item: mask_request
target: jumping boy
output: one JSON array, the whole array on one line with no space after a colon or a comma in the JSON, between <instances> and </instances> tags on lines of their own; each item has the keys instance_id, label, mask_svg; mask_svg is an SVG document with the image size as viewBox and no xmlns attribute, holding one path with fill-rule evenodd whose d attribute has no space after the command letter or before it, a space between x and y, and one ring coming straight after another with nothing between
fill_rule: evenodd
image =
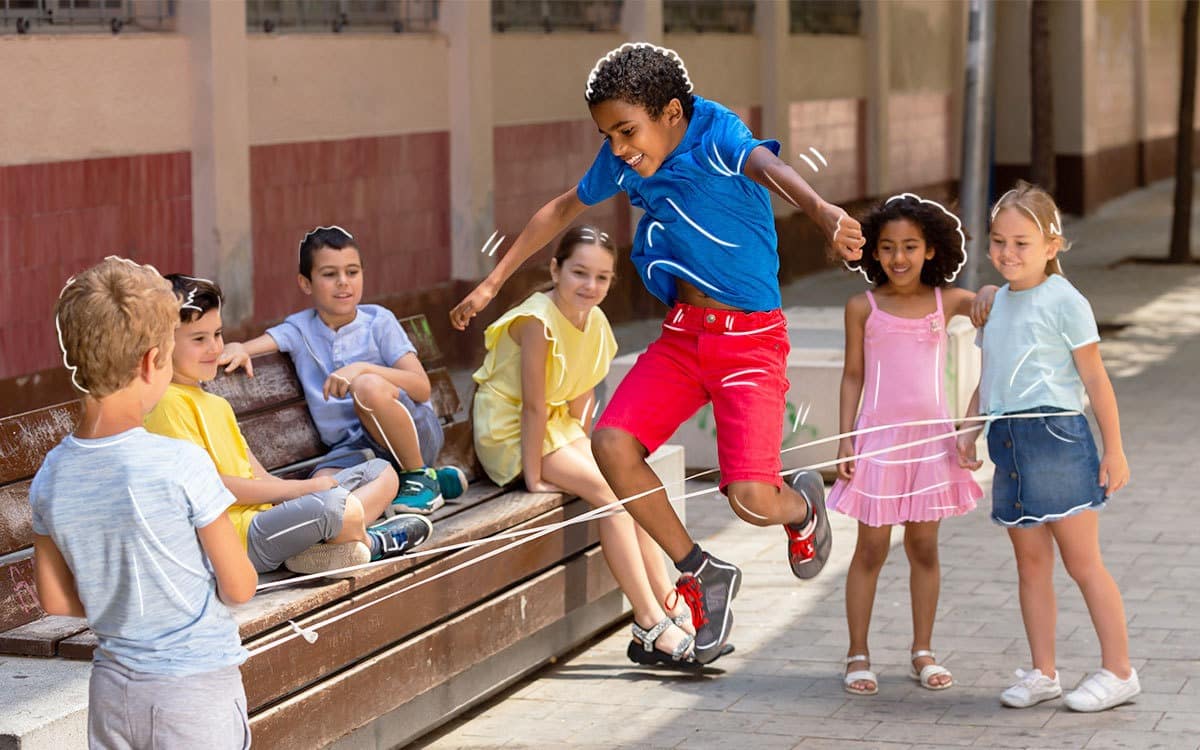
<instances>
[{"instance_id":1,"label":"jumping boy","mask_svg":"<svg viewBox=\"0 0 1200 750\"><path fill-rule=\"evenodd\" d=\"M793 169L778 158L779 142L755 139L737 116L723 106L694 95L686 69L676 52L646 43L626 44L602 57L589 76L585 98L605 143L580 183L539 210L489 276L451 312L451 321L460 331L489 302L518 266L570 224L584 209L623 191L645 214L638 224L631 259L649 291L670 307L661 337L642 354L616 391L595 429L592 447L602 471L618 497L642 496L625 507L664 549L682 573L676 588L693 609L696 660L707 663L719 655L733 625L730 604L740 585L741 570L702 551L680 522L646 459L697 409L711 400L717 425L721 486L737 516L755 525L785 525L791 571L800 578L812 578L823 567L832 544L819 476L800 472L789 487L781 482L781 449L789 344L779 291L777 241L768 188L809 215L845 260L860 257L863 240L859 224L839 208L822 200Z\"/></svg>"},{"instance_id":2,"label":"jumping boy","mask_svg":"<svg viewBox=\"0 0 1200 750\"><path fill-rule=\"evenodd\" d=\"M180 304L169 284L153 268L111 257L67 282L54 311L64 360L83 399L83 416L74 431L49 453L31 485L36 585L42 607L50 614L86 617L98 641L89 685L89 747L197 747L239 750L251 744L239 664L246 659L236 625L225 605L250 600L258 578L225 511L233 501L203 450L192 444L146 433L142 420L166 390L172 375L173 331L178 324Z\"/></svg>"},{"instance_id":3,"label":"jumping boy","mask_svg":"<svg viewBox=\"0 0 1200 750\"><path fill-rule=\"evenodd\" d=\"M386 514L397 512L431 513L443 504L445 497L454 498L466 491L467 479L458 467L431 468L444 442L442 427L430 403L431 384L413 346L393 314L382 306L360 304L363 292L363 261L353 237L339 226L314 228L300 243L298 284L303 293L312 298L313 308L288 316L285 321L246 343L227 343L220 364L227 364L227 373L243 366L252 377L251 357L280 350L290 355L303 388L308 408L330 453L314 472L317 476L331 474L361 462L363 448L392 462L400 475L400 492Z\"/></svg>"}]
</instances>

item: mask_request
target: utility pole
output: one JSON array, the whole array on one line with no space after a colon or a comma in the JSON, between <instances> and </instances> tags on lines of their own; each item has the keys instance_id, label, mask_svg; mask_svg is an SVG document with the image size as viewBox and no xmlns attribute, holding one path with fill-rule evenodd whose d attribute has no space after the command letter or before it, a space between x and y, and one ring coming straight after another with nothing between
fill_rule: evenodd
<instances>
[{"instance_id":1,"label":"utility pole","mask_svg":"<svg viewBox=\"0 0 1200 750\"><path fill-rule=\"evenodd\" d=\"M958 279L959 285L973 290L978 288L980 257L987 246L988 209L991 168L990 158L993 124L993 104L994 0L970 0L965 72L962 176L960 184L960 202L965 229L972 238L968 260Z\"/></svg>"}]
</instances>

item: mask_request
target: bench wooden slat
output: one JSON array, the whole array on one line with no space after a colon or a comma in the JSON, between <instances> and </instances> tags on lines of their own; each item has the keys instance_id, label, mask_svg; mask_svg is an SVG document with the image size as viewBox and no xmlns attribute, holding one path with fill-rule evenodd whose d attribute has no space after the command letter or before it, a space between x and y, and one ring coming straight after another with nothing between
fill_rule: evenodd
<instances>
[{"instance_id":1,"label":"bench wooden slat","mask_svg":"<svg viewBox=\"0 0 1200 750\"><path fill-rule=\"evenodd\" d=\"M240 421L240 427L249 447L267 469L271 470L323 454L325 449L313 424L306 406L302 401L276 410L256 413Z\"/></svg>"},{"instance_id":2,"label":"bench wooden slat","mask_svg":"<svg viewBox=\"0 0 1200 750\"><path fill-rule=\"evenodd\" d=\"M56 616L47 615L21 626L0 634L0 653L30 656L49 657L55 655L58 642L87 630L87 621L83 618Z\"/></svg>"},{"instance_id":3,"label":"bench wooden slat","mask_svg":"<svg viewBox=\"0 0 1200 750\"><path fill-rule=\"evenodd\" d=\"M29 547L33 544L32 513L28 497L28 492L31 480L24 480L0 487L0 556L5 555Z\"/></svg>"},{"instance_id":4,"label":"bench wooden slat","mask_svg":"<svg viewBox=\"0 0 1200 750\"><path fill-rule=\"evenodd\" d=\"M73 429L83 408L79 402L73 401L0 419L0 485L32 477L41 465L46 454Z\"/></svg>"},{"instance_id":5,"label":"bench wooden slat","mask_svg":"<svg viewBox=\"0 0 1200 750\"><path fill-rule=\"evenodd\" d=\"M91 660L95 650L98 646L98 641L94 633L90 630L86 630L80 633L64 639L57 645L57 655L61 657L76 660Z\"/></svg>"},{"instance_id":6,"label":"bench wooden slat","mask_svg":"<svg viewBox=\"0 0 1200 750\"><path fill-rule=\"evenodd\" d=\"M598 548L594 548L419 636L399 644L252 717L251 726L257 748L323 747L351 730L361 726L561 620L564 616L611 593L616 586Z\"/></svg>"},{"instance_id":7,"label":"bench wooden slat","mask_svg":"<svg viewBox=\"0 0 1200 750\"><path fill-rule=\"evenodd\" d=\"M235 413L240 416L264 409L276 408L280 405L302 400L303 393L288 354L272 353L253 358L254 377L249 377L241 370L231 374L226 374L223 367L219 369L217 378L204 386L206 390L222 397L229 401Z\"/></svg>"},{"instance_id":8,"label":"bench wooden slat","mask_svg":"<svg viewBox=\"0 0 1200 750\"><path fill-rule=\"evenodd\" d=\"M463 569L399 595L394 593L504 546L512 540L496 541L456 553L296 621L304 627L374 601L379 603L320 629L319 649L301 639L293 639L248 661L242 668L248 703L252 711L308 685L313 673L328 674L352 664L377 651L455 615L519 581L539 573L598 542L595 525L581 525L558 530L490 558L485 563ZM580 515L591 508L587 503L578 500L516 527L529 528L555 523ZM268 644L292 632L289 628L275 631L246 645L251 649Z\"/></svg>"},{"instance_id":9,"label":"bench wooden slat","mask_svg":"<svg viewBox=\"0 0 1200 750\"><path fill-rule=\"evenodd\" d=\"M442 354L424 314L399 318L400 325L416 349L417 356L427 371L442 365Z\"/></svg>"},{"instance_id":10,"label":"bench wooden slat","mask_svg":"<svg viewBox=\"0 0 1200 750\"><path fill-rule=\"evenodd\" d=\"M27 549L7 556L0 561L0 632L24 625L45 615L37 598L32 560L32 549Z\"/></svg>"}]
</instances>

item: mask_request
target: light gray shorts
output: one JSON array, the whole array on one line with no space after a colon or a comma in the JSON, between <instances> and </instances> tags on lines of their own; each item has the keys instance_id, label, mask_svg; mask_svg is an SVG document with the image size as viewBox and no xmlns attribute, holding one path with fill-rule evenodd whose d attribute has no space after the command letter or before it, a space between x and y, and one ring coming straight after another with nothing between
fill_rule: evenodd
<instances>
[{"instance_id":1,"label":"light gray shorts","mask_svg":"<svg viewBox=\"0 0 1200 750\"><path fill-rule=\"evenodd\" d=\"M236 666L188 676L170 676L136 672L110 661L94 662L89 687L88 745L91 750L173 750L189 748L208 750L246 750L252 743L240 670Z\"/></svg>"},{"instance_id":2,"label":"light gray shorts","mask_svg":"<svg viewBox=\"0 0 1200 750\"><path fill-rule=\"evenodd\" d=\"M248 529L247 548L249 558L260 574L278 569L286 559L302 552L315 544L335 537L341 532L347 496L355 490L375 480L388 469L389 463L382 459L373 459L342 470L335 475L340 486L320 492L308 494L279 504L254 516Z\"/></svg>"}]
</instances>

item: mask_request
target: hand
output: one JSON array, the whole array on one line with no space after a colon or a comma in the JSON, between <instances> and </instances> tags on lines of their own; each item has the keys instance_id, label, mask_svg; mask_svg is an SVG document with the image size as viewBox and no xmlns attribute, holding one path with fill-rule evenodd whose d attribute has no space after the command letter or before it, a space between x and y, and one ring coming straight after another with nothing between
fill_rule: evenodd
<instances>
[{"instance_id":1,"label":"hand","mask_svg":"<svg viewBox=\"0 0 1200 750\"><path fill-rule=\"evenodd\" d=\"M980 289L972 303L970 317L973 325L977 328L982 328L986 323L998 289L996 285L986 285L980 288Z\"/></svg>"},{"instance_id":2,"label":"hand","mask_svg":"<svg viewBox=\"0 0 1200 750\"><path fill-rule=\"evenodd\" d=\"M1110 497L1128 483L1130 476L1130 470L1126 457L1121 450L1110 452L1106 450L1101 459L1098 479L1099 485L1106 488L1105 497Z\"/></svg>"},{"instance_id":3,"label":"hand","mask_svg":"<svg viewBox=\"0 0 1200 750\"><path fill-rule=\"evenodd\" d=\"M837 464L836 469L838 477L847 481L852 479L855 471L855 461L851 459L841 463ZM837 457L839 459L848 458L854 455L853 441L849 438L844 438L839 441Z\"/></svg>"},{"instance_id":4,"label":"hand","mask_svg":"<svg viewBox=\"0 0 1200 750\"><path fill-rule=\"evenodd\" d=\"M222 353L219 357L217 361L218 366L223 365L228 365L225 369L225 373L231 373L235 371L239 368L244 368L248 377L253 377L253 372L252 359L241 343L234 342L226 344Z\"/></svg>"},{"instance_id":5,"label":"hand","mask_svg":"<svg viewBox=\"0 0 1200 750\"><path fill-rule=\"evenodd\" d=\"M451 310L450 315L452 326L459 331L465 330L472 318L486 307L495 296L496 290L485 280L479 284L467 297Z\"/></svg>"},{"instance_id":6,"label":"hand","mask_svg":"<svg viewBox=\"0 0 1200 750\"><path fill-rule=\"evenodd\" d=\"M326 380L323 386L324 399L328 401L330 397L339 399L345 398L350 391L351 385L354 379L368 370L369 365L364 362L354 362L333 372Z\"/></svg>"},{"instance_id":7,"label":"hand","mask_svg":"<svg viewBox=\"0 0 1200 750\"><path fill-rule=\"evenodd\" d=\"M556 493L563 493L562 489L550 483L538 478L531 480L527 478L525 483L529 492Z\"/></svg>"},{"instance_id":8,"label":"hand","mask_svg":"<svg viewBox=\"0 0 1200 750\"><path fill-rule=\"evenodd\" d=\"M819 223L833 249L841 259L849 261L860 260L862 256L862 249L865 243L860 223L841 208L829 203L825 203L821 210Z\"/></svg>"},{"instance_id":9,"label":"hand","mask_svg":"<svg viewBox=\"0 0 1200 750\"><path fill-rule=\"evenodd\" d=\"M960 467L973 471L977 470L983 465L983 461L977 458L977 452L976 445L979 429L972 429L969 431L957 436L958 463Z\"/></svg>"},{"instance_id":10,"label":"hand","mask_svg":"<svg viewBox=\"0 0 1200 750\"><path fill-rule=\"evenodd\" d=\"M313 477L307 480L311 487L310 492L320 492L330 490L340 486L334 474L329 475L321 475Z\"/></svg>"}]
</instances>

